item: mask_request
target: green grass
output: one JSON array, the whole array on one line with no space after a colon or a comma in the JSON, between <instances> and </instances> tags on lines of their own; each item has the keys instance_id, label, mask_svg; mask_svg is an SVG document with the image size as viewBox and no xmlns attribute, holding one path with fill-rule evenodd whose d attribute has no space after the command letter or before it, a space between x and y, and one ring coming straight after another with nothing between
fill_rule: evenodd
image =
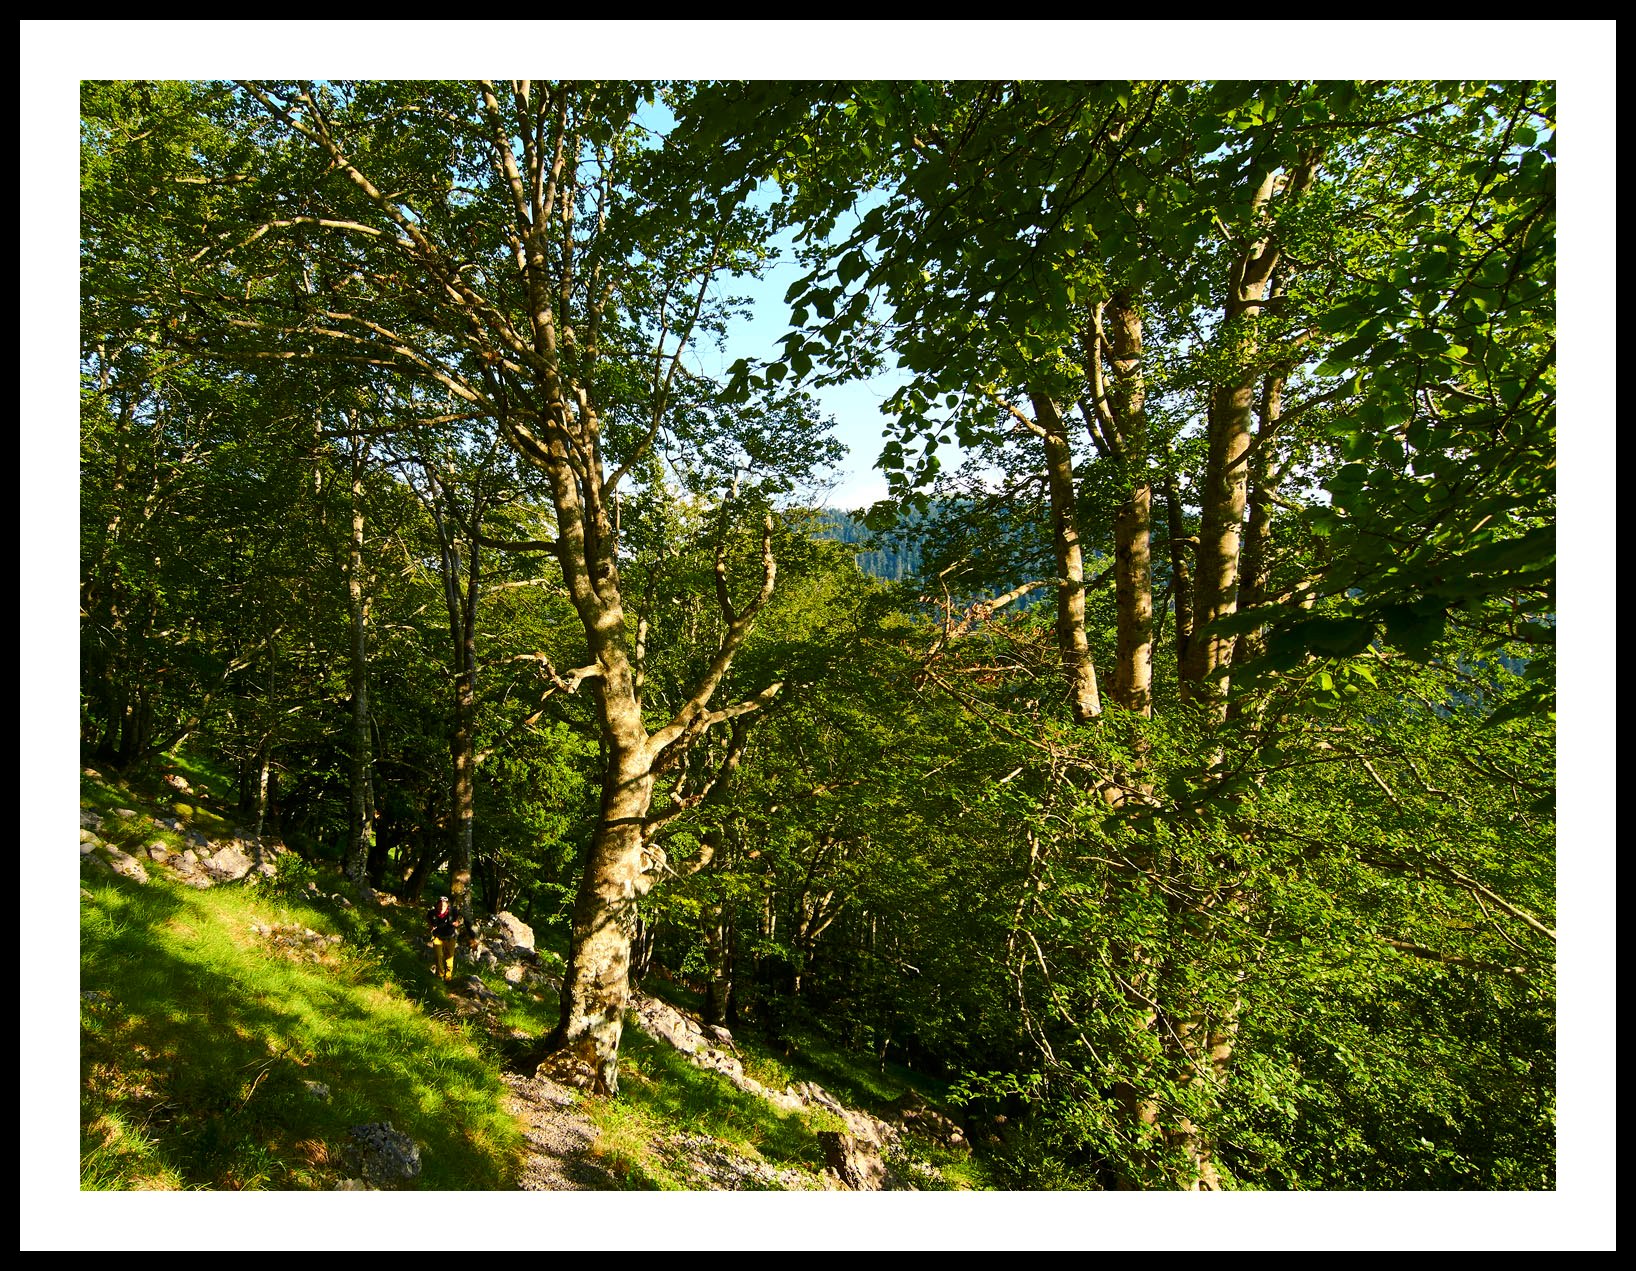
<instances>
[{"instance_id":1,"label":"green grass","mask_svg":"<svg viewBox=\"0 0 1636 1271\"><path fill-rule=\"evenodd\" d=\"M824 1162L816 1137L819 1130L841 1128L839 1119L818 1109L786 1113L763 1099L739 1090L718 1073L694 1067L681 1053L627 1023L621 1044L619 1097L591 1103L585 1109L602 1131L598 1154L634 1187L669 1189L710 1185L664 1150L664 1140L679 1133L707 1135L738 1154L763 1160L778 1168L791 1168L816 1174Z\"/></svg>"},{"instance_id":2,"label":"green grass","mask_svg":"<svg viewBox=\"0 0 1636 1271\"><path fill-rule=\"evenodd\" d=\"M521 1148L519 1129L500 1109L501 1085L494 1064L461 1026L427 1013L397 982L403 964L413 966L433 1006L442 998L404 933L348 910L328 911L239 886L197 891L157 879L141 887L119 878L88 876L83 882L81 980L82 1188L325 1188L347 1174L339 1158L353 1124L387 1120L422 1146L422 1189L504 1188L512 1184ZM250 923L300 926L343 937L340 943L286 951L250 931ZM329 1100L312 1097L307 1082L328 1086Z\"/></svg>"},{"instance_id":3,"label":"green grass","mask_svg":"<svg viewBox=\"0 0 1636 1271\"><path fill-rule=\"evenodd\" d=\"M355 1173L342 1159L352 1125L385 1120L420 1144L423 1174L412 1186L435 1191L515 1187L526 1150L519 1125L503 1111L501 1067L557 1023L557 996L543 987L512 986L494 974L481 977L499 999L492 1024L461 1019L451 995L432 977L419 907L358 908L304 893L304 880L316 874L323 893L350 890L331 871L289 858L288 879L194 890L151 863L143 886L85 863L81 889L81 1188L91 1190L324 1189ZM842 1124L820 1108L786 1113L628 1025L622 1046L620 1095L578 1104L601 1134L593 1150L609 1176L631 1189L716 1187L672 1142L680 1135L707 1135L729 1152L815 1177L823 1162L816 1134ZM747 1035L734 1038L747 1073L771 1089L814 1080L848 1104L880 1110L910 1083L935 1104L944 1091L925 1077L850 1056L816 1035L798 1037L791 1053ZM135 854L156 839L181 848L186 838L156 826L151 817L170 815L171 791L108 779L83 778L81 804L103 816L102 838ZM991 1186L970 1157L924 1150L954 1186ZM177 755L171 764L201 793L230 789L224 774ZM311 930L337 940L282 948L251 930L252 924ZM564 933L541 929L539 952L548 968L561 973ZM696 1010L680 986L663 984L664 997ZM139 813L124 821L111 815L121 806ZM314 1098L311 1083L328 1087L328 1098ZM191 820L218 815L199 804Z\"/></svg>"}]
</instances>

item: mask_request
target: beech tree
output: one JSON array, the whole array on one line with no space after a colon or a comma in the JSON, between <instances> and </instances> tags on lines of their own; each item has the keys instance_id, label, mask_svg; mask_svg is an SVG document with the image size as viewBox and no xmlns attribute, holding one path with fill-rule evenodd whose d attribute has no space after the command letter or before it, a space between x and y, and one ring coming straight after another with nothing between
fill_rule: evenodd
<instances>
[{"instance_id":1,"label":"beech tree","mask_svg":"<svg viewBox=\"0 0 1636 1271\"><path fill-rule=\"evenodd\" d=\"M449 423L472 414L493 420L519 456L544 474L553 520L525 545L553 555L584 632L584 662L574 667L544 666L563 691L591 693L606 751L601 810L575 906L561 1020L547 1047L589 1067L598 1088L614 1090L636 903L657 877L645 833L657 777L712 728L762 709L780 689L776 680L737 702L720 703L717 691L775 587L771 521L764 524L755 583L735 596L725 555L717 557L715 595L724 621L716 650L672 715L651 728L643 713L644 642L627 619L619 533L619 500L644 456L674 429L673 411L684 396L697 396L684 355L718 321L711 286L733 268L752 268L762 220L743 203L749 184L702 189L695 159L646 132L637 114L655 90L635 85L482 83L470 85L242 84L242 101L259 109L268 147L293 156L285 178L304 177L274 199L246 202L192 286L196 302L219 311L242 336L212 351L249 357L332 356L402 373L444 395ZM221 281L275 243L299 241L318 263L304 301L260 308L230 302Z\"/></svg>"},{"instance_id":2,"label":"beech tree","mask_svg":"<svg viewBox=\"0 0 1636 1271\"><path fill-rule=\"evenodd\" d=\"M1532 85L1270 84L1111 84L722 86L691 123L724 143L722 165L757 161L789 188L788 215L804 227L813 272L790 288L791 326L781 363L736 368L741 391L790 371L846 377L895 353L910 382L892 400L882 464L905 499L940 477L939 447L951 441L1001 457L1032 437L1038 459L1003 458L1004 470L1045 504L1058 658L1074 732L1044 746L1058 788L1039 797L1047 822L1089 791L1133 820L1115 853L1126 865L1090 886L1103 898L1105 975L1085 986L1091 1017L1119 1002L1124 1038L1104 1038L1120 1062L1097 1061L1123 1124L1121 1180L1223 1186L1215 1130L1245 1011L1250 963L1215 963L1223 933L1268 902L1233 842L1271 847L1279 834L1229 809L1255 801L1241 779L1248 755L1292 724L1304 699L1329 708L1362 691L1386 647L1425 657L1447 620L1515 649L1550 639L1543 624L1496 622L1482 597L1506 593L1520 616L1550 605L1549 497L1541 489L1552 349L1539 306L1549 294L1549 92ZM1191 721L1181 750L1154 751L1164 732L1138 722L1153 713L1152 487L1166 486L1177 720ZM1090 510L1108 509L1101 529L1115 587L1113 658L1117 725L1106 715L1087 600ZM1019 964L1019 1010L1028 976L1043 976L1048 1012L1091 1053L1108 1055L1061 986L1064 969L1039 947ZM1042 831L1037 897L1018 907L1020 922L1057 910L1043 881L1096 840ZM977 594L949 635L984 623L1044 561L1014 569L1001 596ZM1442 501L1437 471L1462 472L1461 488L1493 490L1469 520ZM1483 460L1459 421L1481 419L1507 447ZM1489 545L1464 552L1436 528L1449 513ZM1463 299L1482 277L1499 286L1505 318L1477 320L1499 296ZM1233 705L1261 728L1247 752L1227 723ZM1383 544L1425 526L1407 570ZM1037 1032L1050 1071L1069 1071L1046 1031ZM1358 545L1359 557L1325 557L1324 539ZM1161 915L1169 937L1157 954L1150 926Z\"/></svg>"},{"instance_id":3,"label":"beech tree","mask_svg":"<svg viewBox=\"0 0 1636 1271\"><path fill-rule=\"evenodd\" d=\"M134 766L185 736L235 759L247 809L283 818L292 845L412 896L446 860L458 895L548 910L569 897L570 960L557 1027L537 1050L575 1080L612 1092L628 984L649 965L703 977L709 1013L796 1040L804 1028L947 1077L973 1114L1003 1114L1013 1184L1075 1187L1550 1186L1553 1178L1554 90L1543 84L1286 83L539 85L466 84L91 85L86 90L82 733L88 757ZM872 583L797 508L793 479L831 454L805 385L843 379L898 358L906 383L889 404L881 467L920 577ZM775 226L797 231L804 262L780 359L710 382L689 352L731 319L730 275L755 267Z\"/></svg>"}]
</instances>

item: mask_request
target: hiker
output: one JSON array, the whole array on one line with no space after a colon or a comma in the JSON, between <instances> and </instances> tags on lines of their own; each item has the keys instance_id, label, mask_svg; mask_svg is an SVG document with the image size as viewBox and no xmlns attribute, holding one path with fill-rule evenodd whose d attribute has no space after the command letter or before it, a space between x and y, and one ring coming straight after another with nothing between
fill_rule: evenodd
<instances>
[{"instance_id":1,"label":"hiker","mask_svg":"<svg viewBox=\"0 0 1636 1271\"><path fill-rule=\"evenodd\" d=\"M435 951L436 969L439 978L447 982L453 978L458 926L462 923L459 915L450 909L448 896L440 896L436 907L428 911L428 921Z\"/></svg>"}]
</instances>

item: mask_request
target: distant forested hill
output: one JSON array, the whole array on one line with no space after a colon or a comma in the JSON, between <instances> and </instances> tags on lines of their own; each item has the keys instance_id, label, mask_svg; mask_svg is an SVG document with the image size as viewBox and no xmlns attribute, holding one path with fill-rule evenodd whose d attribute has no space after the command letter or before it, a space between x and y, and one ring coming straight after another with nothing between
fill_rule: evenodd
<instances>
[{"instance_id":1,"label":"distant forested hill","mask_svg":"<svg viewBox=\"0 0 1636 1271\"><path fill-rule=\"evenodd\" d=\"M900 581L918 572L922 562L920 537L921 515L912 511L904 515L895 529L883 534L877 534L869 530L860 518L848 513L826 510L819 513L819 536L857 547L856 559L860 570L887 581Z\"/></svg>"}]
</instances>

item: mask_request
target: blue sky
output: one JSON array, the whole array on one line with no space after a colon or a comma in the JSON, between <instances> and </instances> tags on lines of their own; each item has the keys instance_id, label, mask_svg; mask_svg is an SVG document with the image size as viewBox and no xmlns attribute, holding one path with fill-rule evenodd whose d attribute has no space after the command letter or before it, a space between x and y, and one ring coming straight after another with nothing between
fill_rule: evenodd
<instances>
[{"instance_id":1,"label":"blue sky","mask_svg":"<svg viewBox=\"0 0 1636 1271\"><path fill-rule=\"evenodd\" d=\"M886 497L886 480L873 466L881 448L883 418L880 405L908 376L888 370L868 380L811 390L822 411L836 419L834 433L850 451L833 476L834 484L825 497L828 506L852 511ZM723 281L713 289L719 294L748 295L754 302L753 318L730 329L728 343L719 354L713 347L702 350L700 369L725 379L725 369L740 357L761 361L778 361L781 351L778 343L788 330L789 308L783 299L791 284L805 272L794 260L789 233L779 236L780 257L766 268L760 279L741 276Z\"/></svg>"}]
</instances>

